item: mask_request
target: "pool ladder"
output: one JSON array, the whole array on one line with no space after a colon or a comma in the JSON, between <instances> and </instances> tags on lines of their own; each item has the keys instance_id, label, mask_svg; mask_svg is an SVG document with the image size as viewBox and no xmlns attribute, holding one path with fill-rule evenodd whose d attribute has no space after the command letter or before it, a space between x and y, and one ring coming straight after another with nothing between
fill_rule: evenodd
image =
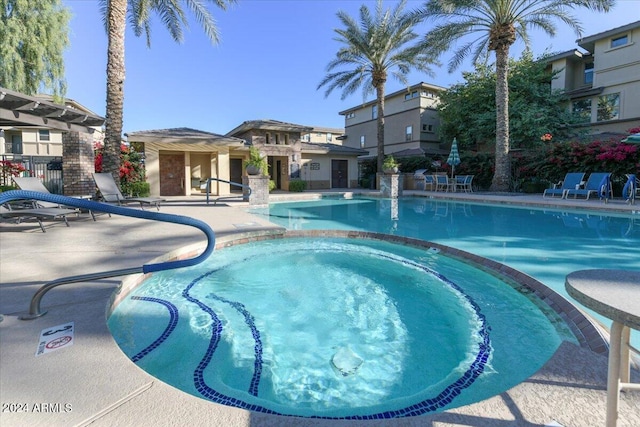
<instances>
[{"instance_id":1,"label":"pool ladder","mask_svg":"<svg viewBox=\"0 0 640 427\"><path fill-rule=\"evenodd\" d=\"M53 194L21 190L13 190L0 194L0 205L15 200L40 200L92 211L99 211L112 214L191 226L199 229L207 236L207 246L201 254L193 258L141 265L143 266L65 277L50 281L37 290L31 300L28 314L18 316L22 320L31 320L42 316L47 313L41 310L41 300L48 291L61 285L108 278L139 273L148 273L191 266L201 263L213 252L215 245L215 234L208 224L202 221L185 216L140 210L70 197Z\"/></svg>"}]
</instances>

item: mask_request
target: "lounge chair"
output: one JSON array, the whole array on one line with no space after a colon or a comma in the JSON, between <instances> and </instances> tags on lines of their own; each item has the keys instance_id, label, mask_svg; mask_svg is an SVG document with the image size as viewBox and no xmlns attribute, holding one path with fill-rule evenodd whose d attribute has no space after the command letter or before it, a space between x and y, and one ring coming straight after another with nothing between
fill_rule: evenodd
<instances>
[{"instance_id":1,"label":"lounge chair","mask_svg":"<svg viewBox=\"0 0 640 427\"><path fill-rule=\"evenodd\" d=\"M611 183L610 180L611 173L594 172L590 174L584 188L579 188L567 189L565 195L565 199L572 195L575 199L578 196L584 196L587 201L593 193L607 200L612 197Z\"/></svg>"},{"instance_id":2,"label":"lounge chair","mask_svg":"<svg viewBox=\"0 0 640 427\"><path fill-rule=\"evenodd\" d=\"M141 209L146 204L155 206L159 211L161 202L165 201L165 199L153 197L124 197L120 191L112 175L108 173L93 173L93 176L103 201L109 203L116 203L120 205L131 203L140 203Z\"/></svg>"},{"instance_id":3,"label":"lounge chair","mask_svg":"<svg viewBox=\"0 0 640 427\"><path fill-rule=\"evenodd\" d=\"M566 195L566 191L570 189L574 190L579 187L584 177L585 173L579 172L572 173L566 173L564 180L554 186L553 188L545 189L543 193L543 197L548 197L546 196L554 197L558 194L563 199Z\"/></svg>"},{"instance_id":4,"label":"lounge chair","mask_svg":"<svg viewBox=\"0 0 640 427\"><path fill-rule=\"evenodd\" d=\"M74 209L68 209L53 207L55 208L36 208L12 209L8 203L4 205L0 206L0 217L5 218L11 218L16 219L19 224L23 219L27 219L31 218L36 219L42 231L46 233L46 231L42 222L43 219L53 219L62 218L67 226L69 226L67 215L76 214L79 212Z\"/></svg>"},{"instance_id":5,"label":"lounge chair","mask_svg":"<svg viewBox=\"0 0 640 427\"><path fill-rule=\"evenodd\" d=\"M36 177L14 177L13 179L16 185L22 190L51 194L49 190L44 185L40 179ZM32 200L33 208L61 208L72 209L78 211L78 209L60 205L52 202L37 200ZM94 221L96 221L95 214L91 211L89 211Z\"/></svg>"}]
</instances>

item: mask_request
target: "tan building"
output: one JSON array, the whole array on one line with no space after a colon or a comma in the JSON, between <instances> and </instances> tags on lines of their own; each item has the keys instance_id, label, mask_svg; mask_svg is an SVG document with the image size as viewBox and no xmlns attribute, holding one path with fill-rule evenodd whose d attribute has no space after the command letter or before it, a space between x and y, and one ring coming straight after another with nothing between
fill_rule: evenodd
<instances>
[{"instance_id":1,"label":"tan building","mask_svg":"<svg viewBox=\"0 0 640 427\"><path fill-rule=\"evenodd\" d=\"M126 134L128 142L144 152L147 181L150 185L151 194L157 196L174 196L206 193L206 182L210 181L210 194L214 196L240 195L243 188L229 183L242 184L245 173L243 162L248 158L250 146L255 146L268 161L270 178L279 190L288 190L291 179L304 179L308 189L352 188L357 186L357 156L367 153L362 150L343 147L338 144L301 142L302 135L323 132L322 139L326 141L328 133L337 138L341 133L336 129L305 126L272 120L250 120L243 123L224 135L187 128L179 128L131 132Z\"/></svg>"},{"instance_id":2,"label":"tan building","mask_svg":"<svg viewBox=\"0 0 640 427\"><path fill-rule=\"evenodd\" d=\"M419 154L432 153L441 153L438 132L440 121L436 108L438 103L439 95L446 88L421 82L405 89L385 95L385 130L384 134L385 148L384 155L411 153ZM345 134L343 141L344 146L367 150L369 156L377 156L377 109L376 100L350 108L339 113L345 117Z\"/></svg>"},{"instance_id":3,"label":"tan building","mask_svg":"<svg viewBox=\"0 0 640 427\"><path fill-rule=\"evenodd\" d=\"M640 20L632 23L600 33L579 39L575 42L585 51L573 50L555 55L547 59L552 70L559 72L558 77L552 81L552 89L564 90L570 99L570 109L584 118L584 124L590 128L590 133L626 133L627 129L640 127Z\"/></svg>"},{"instance_id":4,"label":"tan building","mask_svg":"<svg viewBox=\"0 0 640 427\"><path fill-rule=\"evenodd\" d=\"M217 178L241 184L243 171L242 163L248 152L243 140L208 132L187 128L166 129L131 132L126 134L129 143L138 147L142 145L145 158L146 179L150 186L151 196L179 196L206 192L206 183L209 178ZM209 192L213 195L228 195L234 192L241 192L241 188L221 181L211 181Z\"/></svg>"},{"instance_id":5,"label":"tan building","mask_svg":"<svg viewBox=\"0 0 640 427\"><path fill-rule=\"evenodd\" d=\"M91 174L94 169L93 143L103 140L102 126L105 120L75 101L67 98L63 104L54 103L50 95L31 96L0 87L0 160L22 165L26 169L24 173L41 179L45 186L53 193L69 195L90 195L96 190ZM5 174L0 174L0 185L12 185L11 177Z\"/></svg>"},{"instance_id":6,"label":"tan building","mask_svg":"<svg viewBox=\"0 0 640 427\"><path fill-rule=\"evenodd\" d=\"M244 140L250 145L256 146L267 158L270 178L275 184L275 189L288 190L290 179L301 179L307 181L307 189L353 188L357 187L358 175L357 157L367 152L363 150L342 147L337 139L341 135L341 129L306 126L272 120L251 120L243 123L226 134Z\"/></svg>"},{"instance_id":7,"label":"tan building","mask_svg":"<svg viewBox=\"0 0 640 427\"><path fill-rule=\"evenodd\" d=\"M301 141L308 143L317 143L342 144L342 141L345 129L341 128L313 127L310 131L301 135Z\"/></svg>"}]
</instances>

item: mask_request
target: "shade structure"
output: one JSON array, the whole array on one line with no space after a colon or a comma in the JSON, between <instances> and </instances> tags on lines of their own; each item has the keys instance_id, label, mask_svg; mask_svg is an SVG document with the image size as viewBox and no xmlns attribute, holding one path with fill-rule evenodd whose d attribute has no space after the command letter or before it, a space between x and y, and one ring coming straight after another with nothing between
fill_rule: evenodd
<instances>
[{"instance_id":1,"label":"shade structure","mask_svg":"<svg viewBox=\"0 0 640 427\"><path fill-rule=\"evenodd\" d=\"M640 133L636 133L631 135L621 140L621 142L630 143L640 143Z\"/></svg>"},{"instance_id":2,"label":"shade structure","mask_svg":"<svg viewBox=\"0 0 640 427\"><path fill-rule=\"evenodd\" d=\"M457 143L457 139L455 138L454 137L452 144L450 153L447 160L447 163L452 166L452 177L453 179L454 175L455 166L461 163L460 157L459 155Z\"/></svg>"}]
</instances>

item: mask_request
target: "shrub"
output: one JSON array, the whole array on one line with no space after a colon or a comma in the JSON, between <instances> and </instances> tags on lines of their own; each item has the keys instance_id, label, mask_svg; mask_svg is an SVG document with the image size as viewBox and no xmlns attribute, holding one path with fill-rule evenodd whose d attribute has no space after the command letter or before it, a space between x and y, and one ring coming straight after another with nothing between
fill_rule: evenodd
<instances>
[{"instance_id":1,"label":"shrub","mask_svg":"<svg viewBox=\"0 0 640 427\"><path fill-rule=\"evenodd\" d=\"M301 192L305 191L307 186L307 182L299 179L294 179L289 182L289 191L294 192Z\"/></svg>"},{"instance_id":2,"label":"shrub","mask_svg":"<svg viewBox=\"0 0 640 427\"><path fill-rule=\"evenodd\" d=\"M268 190L269 192L273 191L276 187L275 181L273 180L269 180L268 185Z\"/></svg>"},{"instance_id":3,"label":"shrub","mask_svg":"<svg viewBox=\"0 0 640 427\"><path fill-rule=\"evenodd\" d=\"M148 197L150 194L150 184L146 182L142 182L138 181L139 182L128 182L122 185L122 193L134 197Z\"/></svg>"}]
</instances>

